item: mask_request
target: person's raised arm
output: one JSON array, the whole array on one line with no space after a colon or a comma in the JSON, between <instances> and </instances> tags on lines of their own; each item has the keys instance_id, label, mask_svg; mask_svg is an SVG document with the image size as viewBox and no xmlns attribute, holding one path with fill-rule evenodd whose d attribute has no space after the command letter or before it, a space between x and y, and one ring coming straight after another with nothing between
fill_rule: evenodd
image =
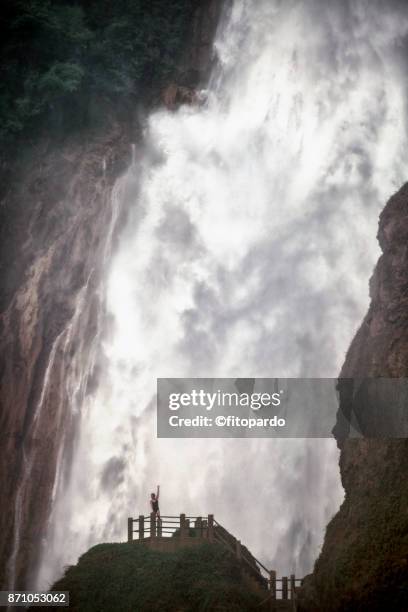
<instances>
[{"instance_id":1,"label":"person's raised arm","mask_svg":"<svg viewBox=\"0 0 408 612\"><path fill-rule=\"evenodd\" d=\"M157 486L157 491L156 496L157 500L159 499L160 489L160 485Z\"/></svg>"}]
</instances>

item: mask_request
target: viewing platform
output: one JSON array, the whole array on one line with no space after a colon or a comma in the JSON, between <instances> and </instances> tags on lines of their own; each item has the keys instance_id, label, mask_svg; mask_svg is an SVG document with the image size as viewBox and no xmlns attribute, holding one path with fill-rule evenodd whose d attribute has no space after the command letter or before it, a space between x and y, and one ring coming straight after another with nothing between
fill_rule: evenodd
<instances>
[{"instance_id":1,"label":"viewing platform","mask_svg":"<svg viewBox=\"0 0 408 612\"><path fill-rule=\"evenodd\" d=\"M202 516L188 516L184 514L177 516L163 516L159 519L152 512L149 516L141 515L137 518L128 517L128 542L142 543L151 549L163 552L173 552L182 547L197 546L201 545L205 542L221 545L237 558L241 565L243 581L249 589L265 595L263 610L290 610L297 611L298 591L303 580L296 578L294 574L277 578L276 571L266 568L261 561L254 557L248 549L219 523L215 519L213 514Z\"/></svg>"}]
</instances>

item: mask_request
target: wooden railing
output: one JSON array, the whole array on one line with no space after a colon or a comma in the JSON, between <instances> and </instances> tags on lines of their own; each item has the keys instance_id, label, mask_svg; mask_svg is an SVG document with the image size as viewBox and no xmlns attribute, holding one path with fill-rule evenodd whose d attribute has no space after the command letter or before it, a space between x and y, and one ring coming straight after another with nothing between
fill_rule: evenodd
<instances>
[{"instance_id":1,"label":"wooden railing","mask_svg":"<svg viewBox=\"0 0 408 612\"><path fill-rule=\"evenodd\" d=\"M132 518L128 518L128 541L134 540L134 534L138 535L137 539L143 539L153 537L173 537L177 534L181 537L189 537L192 529L194 530L194 537L202 537L213 540L213 516L209 514L206 518L195 516L188 516L181 514L178 516L161 516L160 520L152 513L147 516L141 515L136 519ZM136 529L134 526L135 522L137 525Z\"/></svg>"},{"instance_id":2,"label":"wooden railing","mask_svg":"<svg viewBox=\"0 0 408 612\"><path fill-rule=\"evenodd\" d=\"M296 600L297 590L302 581L293 574L289 577L285 576L281 578L276 578L276 571L270 570L260 561L256 558L233 536L220 524L214 519L214 515L210 514L205 517L199 516L188 516L184 514L177 516L163 516L159 519L152 512L149 516L141 515L137 519L128 517L128 541L141 540L147 540L153 538L164 538L179 537L183 539L192 537L205 539L211 542L217 542L221 544L236 556L251 576L259 581L269 592L267 599L273 601L277 599L288 600Z\"/></svg>"}]
</instances>

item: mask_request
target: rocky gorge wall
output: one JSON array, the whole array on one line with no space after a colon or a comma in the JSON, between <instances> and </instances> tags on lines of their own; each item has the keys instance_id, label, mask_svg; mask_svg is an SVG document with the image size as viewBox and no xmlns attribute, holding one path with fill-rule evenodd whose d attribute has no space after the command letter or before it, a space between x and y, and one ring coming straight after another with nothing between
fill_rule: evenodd
<instances>
[{"instance_id":1,"label":"rocky gorge wall","mask_svg":"<svg viewBox=\"0 0 408 612\"><path fill-rule=\"evenodd\" d=\"M408 439L350 439L345 436L339 419L334 431L341 451L340 469L345 498L339 511L328 525L322 551L315 565L313 574L307 578L303 593L305 600L301 610L332 611L402 611L408 608ZM408 184L405 184L388 202L380 216L378 238L382 253L370 281L371 303L367 314L348 351L340 376L344 378L403 378L408 376ZM362 401L355 394L352 409L357 419L364 418ZM340 387L340 402L350 402L348 385ZM373 401L371 407L374 419L379 407L377 402ZM379 409L387 410L385 403Z\"/></svg>"},{"instance_id":2,"label":"rocky gorge wall","mask_svg":"<svg viewBox=\"0 0 408 612\"><path fill-rule=\"evenodd\" d=\"M1 205L9 210L6 240L2 242L3 254L2 287L7 288L3 294L0 321L1 350L0 357L1 396L0 480L1 484L0 541L0 581L3 586L10 580L20 586L43 536L55 474L58 451L62 443L62 437L69 434L71 415L68 379L75 374L75 355L80 355L84 368L99 308L96 290L100 282L101 268L108 237L105 230L113 225L112 190L115 179L129 160L130 145L124 127L112 117L107 130L88 141L75 139L58 148L47 142L39 143L30 162L22 167Z\"/></svg>"},{"instance_id":3,"label":"rocky gorge wall","mask_svg":"<svg viewBox=\"0 0 408 612\"><path fill-rule=\"evenodd\" d=\"M67 465L75 436L76 413L80 409L81 399L95 380L97 369L95 358L101 319L104 315L101 288L104 267L114 246L115 235L125 211L118 210L116 193L118 178L131 161L131 144L136 138L136 150L140 144L140 119L136 119L136 109L121 108L105 103L98 113L105 117L99 129L86 130L61 141L46 130L11 167L2 167L3 186L0 204L0 287L0 534L0 588L24 588L31 583L46 528L58 466ZM211 58L211 46L221 6L220 0L205 0L197 6L178 75L174 76L175 83L182 76L197 83L208 75ZM157 104L161 97L155 95L148 104Z\"/></svg>"}]
</instances>

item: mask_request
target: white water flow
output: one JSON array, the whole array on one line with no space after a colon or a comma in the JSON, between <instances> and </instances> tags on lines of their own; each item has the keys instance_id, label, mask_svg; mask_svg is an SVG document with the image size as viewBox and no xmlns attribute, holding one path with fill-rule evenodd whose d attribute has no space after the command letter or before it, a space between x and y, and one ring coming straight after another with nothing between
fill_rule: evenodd
<instances>
[{"instance_id":1,"label":"white water flow","mask_svg":"<svg viewBox=\"0 0 408 612\"><path fill-rule=\"evenodd\" d=\"M404 47L400 43L408 31L406 10L375 2L236 0L219 28L215 45L220 64L211 79L205 106L156 111L148 120L143 147L136 146L136 160L123 180L122 203L130 207L130 218L108 272L106 303L110 318L100 359L101 378L97 390L83 403L80 435L76 442L71 481L58 490L52 518L53 526L43 559L39 583L46 586L93 543L126 540L126 517L149 512L148 497L158 483L162 484L161 505L163 514L205 514L211 512L262 561L279 572L302 574L309 572L322 544L325 526L342 501L336 444L331 440L268 440L263 439L157 440L155 426L155 377L333 377L338 374L347 348L368 306L368 281L379 253L375 237L379 212L390 195L403 183L406 156Z\"/></svg>"}]
</instances>

